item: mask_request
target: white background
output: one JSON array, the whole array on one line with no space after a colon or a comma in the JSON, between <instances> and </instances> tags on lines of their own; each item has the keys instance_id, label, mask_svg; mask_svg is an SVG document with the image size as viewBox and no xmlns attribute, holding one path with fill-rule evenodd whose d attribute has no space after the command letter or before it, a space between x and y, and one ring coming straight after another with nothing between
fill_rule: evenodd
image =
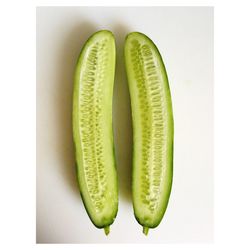
<instances>
[{"instance_id":1,"label":"white background","mask_svg":"<svg viewBox=\"0 0 250 250\"><path fill-rule=\"evenodd\" d=\"M37 8L37 243L120 243L211 242L213 237L213 8L206 7L110 8L65 7L59 8ZM160 227L150 230L147 238L142 233L142 228L134 219L131 198L131 171L132 137L130 103L123 59L123 45L126 34L132 31L140 31L152 38L157 45L164 59L168 73L172 93L175 125L174 172L173 188L168 208ZM92 225L82 204L76 181L71 121L73 74L76 61L83 44L90 35L100 29L109 29L114 33L117 45L117 66L114 93L113 111L115 144L119 181L119 208L117 218L112 226L110 234L107 238L102 230L98 230Z\"/></svg>"},{"instance_id":2,"label":"white background","mask_svg":"<svg viewBox=\"0 0 250 250\"><path fill-rule=\"evenodd\" d=\"M120 249L151 249L155 247L159 249L220 249L249 249L250 202L248 198L250 187L249 176L250 120L248 114L250 105L249 90L250 74L249 76L250 38L248 31L250 21L248 0L229 1L219 0L200 1L180 0L173 1L161 0L136 0L118 1L106 0L106 5L188 5L215 5L215 102L214 122L215 130L214 136L215 178L215 217L214 244L161 244L156 246L151 244L135 245L119 245ZM0 167L1 171L0 180L1 211L0 216L0 244L3 249L16 249L22 247L26 249L82 249L82 245L74 244L59 245L55 244L36 245L35 229L36 219L36 191L35 187L36 183L36 132L35 128L36 106L36 61L35 39L36 27L35 23L36 15L35 6L39 4L46 5L83 5L81 0L20 1L12 0L1 3L0 14L1 41L0 52L0 66L2 70L0 76L0 108L2 119L0 125L0 148L2 153L0 159ZM83 245L85 249L116 249L117 245L109 244ZM83 3L89 5L104 4L97 0L87 0ZM13 62L19 62L17 67Z\"/></svg>"}]
</instances>

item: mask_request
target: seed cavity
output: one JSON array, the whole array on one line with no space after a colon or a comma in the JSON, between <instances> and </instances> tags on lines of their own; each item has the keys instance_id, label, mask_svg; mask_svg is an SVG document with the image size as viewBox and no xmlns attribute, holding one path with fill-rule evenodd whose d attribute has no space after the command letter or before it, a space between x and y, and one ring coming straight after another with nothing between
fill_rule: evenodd
<instances>
[{"instance_id":1,"label":"seed cavity","mask_svg":"<svg viewBox=\"0 0 250 250\"><path fill-rule=\"evenodd\" d=\"M141 141L140 141L142 169L141 170L141 194L140 198L145 207L152 213L154 213L158 206L161 189L161 182L163 174L163 164L164 160L163 157L166 157L166 146L165 142L166 130L165 132L166 124L166 119L164 119L166 108L166 103L164 103L164 91L162 87L162 83L158 76L158 66L154 59L153 52L149 45L145 44L135 39L132 39L130 53L133 71L135 78L140 110L140 118L142 130L140 132Z\"/></svg>"},{"instance_id":2,"label":"seed cavity","mask_svg":"<svg viewBox=\"0 0 250 250\"><path fill-rule=\"evenodd\" d=\"M90 52L87 56L86 64L84 65L85 69L83 72L80 87L79 99L80 117L79 122L81 146L84 153L83 156L83 165L89 196L96 212L100 212L104 209L105 195L107 188L107 174L105 170L104 152L103 149L105 146L103 136L102 114L103 104L102 105L103 98L104 78L108 64L107 43L107 39L97 42L90 48Z\"/></svg>"}]
</instances>

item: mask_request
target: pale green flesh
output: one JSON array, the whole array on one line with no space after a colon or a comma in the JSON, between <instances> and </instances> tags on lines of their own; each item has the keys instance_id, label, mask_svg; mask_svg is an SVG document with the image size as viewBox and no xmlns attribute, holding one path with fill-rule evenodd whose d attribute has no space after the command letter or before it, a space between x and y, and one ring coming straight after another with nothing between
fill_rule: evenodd
<instances>
[{"instance_id":1,"label":"pale green flesh","mask_svg":"<svg viewBox=\"0 0 250 250\"><path fill-rule=\"evenodd\" d=\"M76 68L74 84L73 105L73 131L76 155L77 170L77 174L80 191L85 207L92 222L99 228L105 228L105 234L109 232L109 225L113 223L117 213L118 203L117 176L115 162L113 141L112 118L112 104L115 66L115 45L114 38L111 32L107 31L99 31L90 37L82 49Z\"/></svg>"},{"instance_id":2,"label":"pale green flesh","mask_svg":"<svg viewBox=\"0 0 250 250\"><path fill-rule=\"evenodd\" d=\"M148 234L148 228L155 228L161 221L166 209L171 191L173 167L173 136L174 130L172 109L171 96L166 71L160 55L156 47L150 39L141 33L135 32L129 34L126 39L125 46L125 60L129 86L131 101L133 128L133 162L132 185L133 204L135 216L139 223L144 226L143 233Z\"/></svg>"}]
</instances>

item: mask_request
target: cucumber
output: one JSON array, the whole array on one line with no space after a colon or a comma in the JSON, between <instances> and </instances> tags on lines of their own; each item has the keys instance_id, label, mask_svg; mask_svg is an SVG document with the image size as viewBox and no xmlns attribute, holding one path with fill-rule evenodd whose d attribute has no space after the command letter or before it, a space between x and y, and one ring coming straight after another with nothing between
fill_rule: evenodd
<instances>
[{"instance_id":1,"label":"cucumber","mask_svg":"<svg viewBox=\"0 0 250 250\"><path fill-rule=\"evenodd\" d=\"M134 213L136 219L143 227L143 233L147 235L149 228L154 228L158 226L162 219L166 210L170 195L172 185L173 167L173 150L174 128L171 95L166 70L161 56L155 44L144 34L137 32L132 32L126 36L124 55L131 101L133 132L133 159L132 182L132 193Z\"/></svg>"},{"instance_id":2,"label":"cucumber","mask_svg":"<svg viewBox=\"0 0 250 250\"><path fill-rule=\"evenodd\" d=\"M73 103L73 137L74 139L78 181L80 192L86 210L93 224L98 228L104 228L105 234L109 234L109 227L113 222L117 214L118 208L118 192L117 177L113 139L112 116L112 103L115 68L115 42L113 34L109 31L105 30L101 30L93 34L87 41L81 51L76 67L74 80Z\"/></svg>"}]
</instances>

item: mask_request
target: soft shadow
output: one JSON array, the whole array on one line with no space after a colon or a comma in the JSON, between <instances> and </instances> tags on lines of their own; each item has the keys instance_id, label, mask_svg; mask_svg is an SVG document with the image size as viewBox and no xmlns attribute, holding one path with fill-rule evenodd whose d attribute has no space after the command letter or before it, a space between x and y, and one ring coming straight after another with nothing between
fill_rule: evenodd
<instances>
[{"instance_id":1,"label":"soft shadow","mask_svg":"<svg viewBox=\"0 0 250 250\"><path fill-rule=\"evenodd\" d=\"M57 123L58 131L58 137L60 141L58 151L60 155L61 162L62 168L62 174L66 181L69 185L74 193L78 195L79 193L77 183L74 150L72 130L72 108L73 86L73 80L75 67L78 57L83 45L90 35L97 31L95 26L89 22L81 22L70 31L66 36L61 45L59 49L58 68L57 93L60 97L57 104L56 109L57 118L58 124Z\"/></svg>"},{"instance_id":2,"label":"soft shadow","mask_svg":"<svg viewBox=\"0 0 250 250\"><path fill-rule=\"evenodd\" d=\"M132 130L131 117L130 98L126 75L124 57L124 53L123 53L125 38L129 31L123 24L117 24L113 27L112 31L114 34L116 41L116 50L117 54L116 61L116 69L114 89L113 104L113 121L114 135L115 149L117 165L119 185L119 193L123 199L130 202L132 198L131 192L132 158Z\"/></svg>"}]
</instances>

